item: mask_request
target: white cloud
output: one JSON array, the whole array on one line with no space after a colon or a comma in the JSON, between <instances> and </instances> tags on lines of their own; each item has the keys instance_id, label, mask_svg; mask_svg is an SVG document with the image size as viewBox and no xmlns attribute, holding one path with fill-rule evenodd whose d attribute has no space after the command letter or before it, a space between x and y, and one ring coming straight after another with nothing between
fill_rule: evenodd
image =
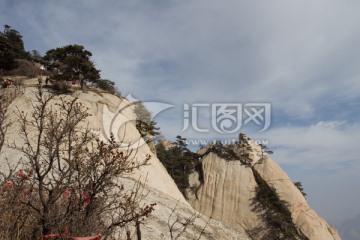
<instances>
[{"instance_id":1,"label":"white cloud","mask_svg":"<svg viewBox=\"0 0 360 240\"><path fill-rule=\"evenodd\" d=\"M14 16L25 18L48 48L76 42L85 45L94 53L94 58L106 78L115 79L124 92L131 92L146 97L151 97L149 90L157 83L171 82L157 95L165 100L174 98L175 103L182 103L184 98L212 100L270 101L286 113L296 117L316 114L317 101L335 95L343 99L348 95L358 97L360 92L358 61L360 35L357 30L360 22L358 15L359 3L355 1L340 2L336 1L291 1L253 2L241 1L174 1L170 4L141 1L112 1L104 3L96 1L81 1L75 4L71 1L65 1L61 3L47 2L41 5L30 0L16 5ZM162 72L158 65L165 62L173 62L176 68L171 72ZM140 74L146 68L153 68L154 72L144 75ZM125 66L129 62L133 63L130 69ZM178 89L180 83L183 88Z\"/></svg>"},{"instance_id":2,"label":"white cloud","mask_svg":"<svg viewBox=\"0 0 360 240\"><path fill-rule=\"evenodd\" d=\"M274 157L280 163L301 168L308 168L313 169L321 167L325 169L329 166L332 165L337 168L341 168L341 164L348 162L359 160L358 154L356 150L360 140L360 124L346 124L345 122L333 121L321 121L309 126L289 126L274 128L256 137L260 139L264 138L269 140L270 146L268 147L276 149Z\"/></svg>"},{"instance_id":3,"label":"white cloud","mask_svg":"<svg viewBox=\"0 0 360 240\"><path fill-rule=\"evenodd\" d=\"M335 129L340 126L346 124L346 122L344 121L339 121L341 122L337 121L321 121L317 122L314 126L316 127L328 129Z\"/></svg>"}]
</instances>

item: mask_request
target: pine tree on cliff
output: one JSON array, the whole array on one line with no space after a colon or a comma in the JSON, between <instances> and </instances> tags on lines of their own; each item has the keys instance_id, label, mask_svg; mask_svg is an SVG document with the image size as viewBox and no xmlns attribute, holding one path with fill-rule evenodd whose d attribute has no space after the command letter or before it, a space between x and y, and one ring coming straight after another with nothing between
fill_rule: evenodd
<instances>
[{"instance_id":1,"label":"pine tree on cliff","mask_svg":"<svg viewBox=\"0 0 360 240\"><path fill-rule=\"evenodd\" d=\"M52 49L46 52L44 59L46 62L48 69L55 72L54 78L58 80L75 80L73 79L79 80L82 91L85 92L86 90L86 81L95 83L100 80L100 70L96 69L94 62L91 59L92 53L84 48L84 46L74 44L76 45L68 45L60 48Z\"/></svg>"},{"instance_id":2,"label":"pine tree on cliff","mask_svg":"<svg viewBox=\"0 0 360 240\"><path fill-rule=\"evenodd\" d=\"M23 59L30 58L30 54L25 51L24 47L24 43L21 36L19 32L8 25L4 25L4 28L3 32L0 32L0 71L9 71L14 69L18 67L16 60L19 59Z\"/></svg>"}]
</instances>

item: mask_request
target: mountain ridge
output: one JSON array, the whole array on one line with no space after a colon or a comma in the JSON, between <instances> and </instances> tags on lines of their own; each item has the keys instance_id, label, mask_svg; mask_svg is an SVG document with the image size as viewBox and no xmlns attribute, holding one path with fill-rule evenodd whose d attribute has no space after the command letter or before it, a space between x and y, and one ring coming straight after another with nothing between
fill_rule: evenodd
<instances>
[{"instance_id":1,"label":"mountain ridge","mask_svg":"<svg viewBox=\"0 0 360 240\"><path fill-rule=\"evenodd\" d=\"M141 230L142 234L142 239L174 239L171 234L180 234L178 239L224 239L231 240L235 239L244 240L250 239L242 228L238 227L209 218L195 211L185 199L178 189L172 178L168 174L163 166L147 144L144 144L135 148L133 155L138 159L142 159L151 154L150 163L129 175L119 179L126 189L130 191L133 189L135 184L139 181L144 190L145 197L140 204L156 203L155 209L146 220ZM55 107L60 100L60 97L70 100L77 98L77 101L87 107L91 115L83 125L93 129L95 133L102 132L103 122L103 108L106 104L110 110L115 111L120 106L124 106L130 104L127 99L103 92L93 91L91 89L86 93L75 89L71 94L63 94L56 96L50 106ZM19 124L16 120L17 116L16 113L21 112L31 114L33 110L34 95L39 89L34 86L26 86L23 92L18 92L12 95L14 98L8 108L8 112L7 116L12 125L8 128L7 137L7 142L11 143L15 142L20 146L23 141L18 134L19 128ZM134 123L136 116L132 108L126 108L117 116L127 122L126 127L119 129L118 135L126 142L138 141L141 136ZM27 158L21 152L14 150L8 146L4 146L0 156L0 170L6 171L7 166L5 162L9 160L11 165L16 165L21 158ZM171 224L175 224L177 221L184 220L194 218L194 221L182 232L179 230L169 230ZM0 91L6 91L15 92L15 88L11 87ZM23 80L33 84L37 79ZM136 234L135 229L131 229L132 237ZM48 94L47 90L44 88L44 94ZM182 225L178 222L176 226L178 227Z\"/></svg>"},{"instance_id":2,"label":"mountain ridge","mask_svg":"<svg viewBox=\"0 0 360 240\"><path fill-rule=\"evenodd\" d=\"M256 198L255 188L259 185L258 181L254 176L254 170L266 182L279 193L280 199L290 203L290 212L297 230L311 240L336 240L340 239L335 229L332 228L309 207L302 195L278 165L271 159L263 156L263 149L258 145L250 142L251 150L246 150L247 158L234 161L229 161L212 152L203 154L202 162L204 185L198 181L199 177L197 172L190 176L190 185L198 188L197 193L189 196L189 201L185 200L175 183L159 160L146 143L138 146L134 154L140 159L151 155L150 163L125 178L120 179L129 190L139 180L148 193L147 198L144 202L155 202L158 206L146 222L146 226L143 230L143 239L172 239L169 232L169 226L172 220L171 218L173 211L179 219L185 219L197 216L193 224L187 228L179 239L237 239L241 240L260 239L263 235L254 235L251 231L261 228L266 231L268 227L260 215L253 211L252 200ZM102 128L107 125L103 122L113 120L103 116L105 106L113 112L131 103L127 99L103 92L97 92L90 89L87 93L77 90L62 96L69 101L77 98L79 102L89 109L90 119L85 122L95 132L102 132ZM16 110L30 114L33 110L33 102L37 87L26 86L24 91L15 96L9 107L9 119L14 123L9 128L7 141L21 144L22 140L17 134L19 125L16 121ZM126 142L134 142L142 138L134 123L136 116L132 108L125 108L117 116L127 123L116 132ZM14 165L23 155L17 151L5 146L0 156L0 161L11 160ZM233 150L241 157L245 150L242 146ZM279 179L286 179L285 188L283 183L279 184L272 180ZM60 95L54 98L53 107L59 100ZM33 83L37 79L31 79L26 81ZM5 164L1 164L2 171ZM233 189L240 189L241 195L238 191ZM213 182L212 186L207 184ZM303 213L308 211L309 215Z\"/></svg>"}]
</instances>

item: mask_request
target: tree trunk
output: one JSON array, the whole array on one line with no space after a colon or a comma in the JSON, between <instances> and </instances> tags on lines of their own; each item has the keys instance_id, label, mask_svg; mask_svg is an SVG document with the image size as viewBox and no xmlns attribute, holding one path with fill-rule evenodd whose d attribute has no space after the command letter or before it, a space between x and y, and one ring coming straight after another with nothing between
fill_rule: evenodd
<instances>
[{"instance_id":1,"label":"tree trunk","mask_svg":"<svg viewBox=\"0 0 360 240\"><path fill-rule=\"evenodd\" d=\"M40 222L41 227L42 225L42 235L44 236L51 233L51 230L49 226L49 221L48 214L44 213L44 214L41 219Z\"/></svg>"},{"instance_id":2,"label":"tree trunk","mask_svg":"<svg viewBox=\"0 0 360 240\"><path fill-rule=\"evenodd\" d=\"M131 234L129 230L126 231L127 239L127 240L131 240Z\"/></svg>"},{"instance_id":3,"label":"tree trunk","mask_svg":"<svg viewBox=\"0 0 360 240\"><path fill-rule=\"evenodd\" d=\"M80 79L80 86L83 93L86 93L87 92L86 85L84 79Z\"/></svg>"},{"instance_id":4,"label":"tree trunk","mask_svg":"<svg viewBox=\"0 0 360 240\"><path fill-rule=\"evenodd\" d=\"M139 221L136 221L135 226L136 224L136 228L137 240L141 240L141 236L140 223Z\"/></svg>"}]
</instances>

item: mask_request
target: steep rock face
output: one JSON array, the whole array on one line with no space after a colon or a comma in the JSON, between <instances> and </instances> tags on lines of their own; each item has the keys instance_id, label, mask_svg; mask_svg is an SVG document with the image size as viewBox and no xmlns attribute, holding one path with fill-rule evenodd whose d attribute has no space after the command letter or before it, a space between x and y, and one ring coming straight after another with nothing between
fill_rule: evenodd
<instances>
[{"instance_id":1,"label":"steep rock face","mask_svg":"<svg viewBox=\"0 0 360 240\"><path fill-rule=\"evenodd\" d=\"M60 95L69 101L77 97L79 102L83 104L88 108L91 115L87 120L87 125L97 133L101 133L105 128L110 126L114 116L121 122L127 122L117 130L121 139L127 142L136 142L140 140L139 144L134 146L134 156L138 159L142 159L148 154L152 155L149 164L143 167L127 178L121 179L121 181L127 189L132 189L135 182L139 179L143 182L145 191L149 192L143 203L156 203L155 211L151 213L142 230L143 235L141 239L171 239L169 229L169 223L172 224L175 218L169 219L172 210L176 208L173 215L181 219L185 219L195 215L199 215L193 225L189 227L179 239L196 239L205 227L201 239L249 240L250 239L241 227L237 227L212 219L208 223L208 217L196 212L184 198L162 164L152 152L147 144L142 144L140 135L135 126L134 121L136 117L127 99L117 97L113 95L105 93L96 93L90 90L87 94L77 91L70 95ZM23 141L19 135L19 125L17 121L16 111L21 111L30 114L33 110L36 88L32 87L27 87L24 92L16 97L9 107L8 118L13 124L8 130L7 135L7 141L10 143L15 142L20 146ZM4 146L0 155L0 169L6 171L6 166L5 161L8 160L12 164L16 164L23 155L19 152L8 147ZM52 104L58 103L60 96L56 96ZM119 115L114 115L120 109L122 109Z\"/></svg>"},{"instance_id":2,"label":"steep rock face","mask_svg":"<svg viewBox=\"0 0 360 240\"><path fill-rule=\"evenodd\" d=\"M136 179L142 176L146 181L148 185L161 191L186 204L187 202L178 190L176 185L172 179L167 173L165 168L151 151L148 145L144 142L135 126L134 122L136 116L130 103L127 99L117 97L111 94L104 93L98 94L94 92L83 93L79 90L70 95L60 95L66 100L71 100L77 97L79 102L89 109L87 110L91 115L83 125L88 125L89 128L94 130L94 134L101 134L111 126L113 131L118 131L119 138L126 143L132 143L139 142L135 144L133 154L136 159L140 160L145 158L147 154L151 155L150 164L135 172L132 177ZM9 106L8 119L13 122L7 133L7 140L9 143L16 142L20 147L23 141L19 134L19 124L16 120L17 118L16 111L22 111L30 115L33 110L33 105L35 101L35 96L36 88L28 87L24 93L19 95ZM11 159L13 163L20 159L21 153L5 146L0 157L3 159ZM53 107L60 102L60 96L56 96L51 103ZM114 118L123 124L120 126L110 125ZM114 114L121 108L120 114Z\"/></svg>"},{"instance_id":3,"label":"steep rock face","mask_svg":"<svg viewBox=\"0 0 360 240\"><path fill-rule=\"evenodd\" d=\"M197 210L208 216L223 221L240 226L249 231L258 227L266 228L266 224L261 219L261 212L256 213L253 211L256 188L258 179L255 176L266 182L269 186L274 188L279 195L280 199L288 203L292 219L298 232L304 236L311 240L336 240L341 239L335 229L329 226L327 222L316 214L309 206L301 193L292 182L286 173L272 159L268 158L259 145L249 141L247 150L243 145L234 146L234 152L240 153L248 159L252 163L248 164L243 164L238 160L226 160L211 152L205 155L202 160L202 175L199 179L199 173L195 172L189 177L190 187L188 194L190 204ZM203 183L198 180L203 178Z\"/></svg>"},{"instance_id":4,"label":"steep rock face","mask_svg":"<svg viewBox=\"0 0 360 240\"><path fill-rule=\"evenodd\" d=\"M324 219L317 215L317 214L314 210L310 208L302 194L296 187L288 176L275 161L269 158L264 158L263 160L259 161L253 166L253 170L257 173L259 177L263 180L270 186L274 188L279 195L280 199L289 203L289 209L291 213L293 221L300 232L309 239L339 240L340 237L335 229L330 226Z\"/></svg>"},{"instance_id":5,"label":"steep rock face","mask_svg":"<svg viewBox=\"0 0 360 240\"><path fill-rule=\"evenodd\" d=\"M192 186L197 185L199 188L196 193L197 194L189 192L189 202L195 209L202 213L215 219L226 221L226 222L244 227L246 229L252 229L262 223L259 218L252 210L251 201L255 196L255 192L256 182L252 172L251 168L240 165L240 161L226 161L220 158L215 153L210 153L202 160L203 178L203 185L198 180L198 173L196 172L190 176L190 183Z\"/></svg>"},{"instance_id":6,"label":"steep rock face","mask_svg":"<svg viewBox=\"0 0 360 240\"><path fill-rule=\"evenodd\" d=\"M153 239L165 240L172 239L169 232L170 225L173 224L176 218L184 220L196 214L197 217L192 225L188 227L184 233L178 238L179 240L198 239L198 238L203 230L200 240L252 240L248 236L244 229L215 219L210 219L206 216L197 212L190 206L181 202L176 201L173 197L149 186L150 185L145 185L145 190L150 192L149 193L146 198L146 202L150 203L153 202L157 203L155 209L146 221L142 230L142 239L147 240L155 240ZM133 182L129 179L124 179L123 183L129 188L133 187ZM173 236L175 237L180 231L174 231ZM176 224L176 229L182 225ZM174 208L175 210L172 216L171 213Z\"/></svg>"}]
</instances>

